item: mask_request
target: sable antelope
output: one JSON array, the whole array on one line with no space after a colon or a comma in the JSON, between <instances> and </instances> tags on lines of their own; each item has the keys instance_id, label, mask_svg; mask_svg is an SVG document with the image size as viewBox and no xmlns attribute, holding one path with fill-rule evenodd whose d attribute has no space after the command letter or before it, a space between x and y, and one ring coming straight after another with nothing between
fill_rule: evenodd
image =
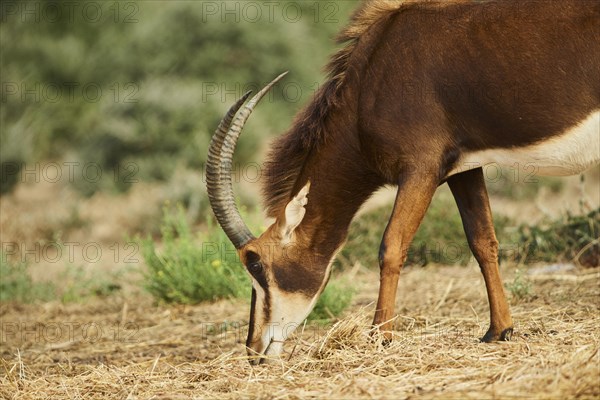
<instances>
[{"instance_id":1,"label":"sable antelope","mask_svg":"<svg viewBox=\"0 0 600 400\"><path fill-rule=\"evenodd\" d=\"M258 239L248 230L235 206L231 178L232 158L239 135L253 108L283 74L264 88L243 107L248 94L233 105L219 125L210 145L207 167L208 195L217 220L229 237L252 278L253 286L247 347L255 362L282 351L283 340L306 318L327 283L334 254L343 246L351 219L370 195L382 185L398 185L397 197L379 249L380 286L374 322L390 339L397 285L407 250L437 187L447 182L456 200L471 251L480 265L487 291L490 310L490 326L482 341L510 340L513 324L498 269L498 248L482 168L492 162L533 166L537 174L563 175L576 174L600 161L600 2L583 0L539 1L492 0L431 2L366 1L338 39L347 45L334 56L328 66L330 77L296 119L288 132L273 143L266 166L263 192L268 215L276 220Z\"/></svg>"}]
</instances>

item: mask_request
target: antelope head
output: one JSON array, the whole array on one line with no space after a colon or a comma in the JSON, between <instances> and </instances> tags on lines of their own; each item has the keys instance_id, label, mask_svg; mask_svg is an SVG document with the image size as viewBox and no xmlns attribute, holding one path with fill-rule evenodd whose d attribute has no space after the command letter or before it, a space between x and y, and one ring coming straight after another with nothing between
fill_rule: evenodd
<instances>
[{"instance_id":1,"label":"antelope head","mask_svg":"<svg viewBox=\"0 0 600 400\"><path fill-rule=\"evenodd\" d=\"M207 162L207 186L210 203L218 222L236 248L239 256L252 280L252 294L248 336L246 344L252 365L263 362L266 356L276 356L281 353L284 341L309 314L327 281L331 257L320 256L310 249L310 241L301 226L309 199L310 182L306 183L290 200L282 212L263 234L255 238L243 221L234 200L231 176L233 152L244 124L260 99L283 77L285 73L279 76L259 92L242 108L250 93L246 94L231 107L220 123L211 141Z\"/></svg>"}]
</instances>

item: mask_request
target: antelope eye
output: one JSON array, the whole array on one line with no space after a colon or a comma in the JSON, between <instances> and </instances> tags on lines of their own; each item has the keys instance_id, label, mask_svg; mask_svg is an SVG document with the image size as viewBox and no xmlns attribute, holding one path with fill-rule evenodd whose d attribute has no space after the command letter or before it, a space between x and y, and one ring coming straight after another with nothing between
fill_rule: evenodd
<instances>
[{"instance_id":1,"label":"antelope eye","mask_svg":"<svg viewBox=\"0 0 600 400\"><path fill-rule=\"evenodd\" d=\"M257 262L259 261L255 262L252 262L248 264L248 268L249 272L254 273L260 273L262 270L262 266L261 262Z\"/></svg>"}]
</instances>

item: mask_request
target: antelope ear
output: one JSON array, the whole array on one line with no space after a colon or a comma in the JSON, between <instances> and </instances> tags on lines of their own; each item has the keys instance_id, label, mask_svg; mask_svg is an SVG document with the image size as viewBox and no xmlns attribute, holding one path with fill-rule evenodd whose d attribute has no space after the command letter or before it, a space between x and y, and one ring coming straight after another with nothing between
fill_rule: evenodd
<instances>
[{"instance_id":1,"label":"antelope ear","mask_svg":"<svg viewBox=\"0 0 600 400\"><path fill-rule=\"evenodd\" d=\"M306 211L304 207L308 201L308 195L310 187L310 183L309 181L287 205L285 209L285 219L281 227L282 240L285 242L289 242L292 238L293 232L301 222L304 216Z\"/></svg>"}]
</instances>

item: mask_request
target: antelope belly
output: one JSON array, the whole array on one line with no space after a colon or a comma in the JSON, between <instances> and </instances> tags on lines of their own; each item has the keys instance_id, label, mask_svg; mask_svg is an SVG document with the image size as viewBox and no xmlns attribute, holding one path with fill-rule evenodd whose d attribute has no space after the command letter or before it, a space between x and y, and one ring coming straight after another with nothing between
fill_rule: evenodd
<instances>
[{"instance_id":1,"label":"antelope belly","mask_svg":"<svg viewBox=\"0 0 600 400\"><path fill-rule=\"evenodd\" d=\"M560 135L550 138L546 141L523 147L496 149L491 149L464 154L459 160L454 168L448 175L449 176L472 169L496 163L500 165L529 171L536 175L559 176L575 175L600 162L600 111L595 111L577 125L569 129Z\"/></svg>"}]
</instances>

